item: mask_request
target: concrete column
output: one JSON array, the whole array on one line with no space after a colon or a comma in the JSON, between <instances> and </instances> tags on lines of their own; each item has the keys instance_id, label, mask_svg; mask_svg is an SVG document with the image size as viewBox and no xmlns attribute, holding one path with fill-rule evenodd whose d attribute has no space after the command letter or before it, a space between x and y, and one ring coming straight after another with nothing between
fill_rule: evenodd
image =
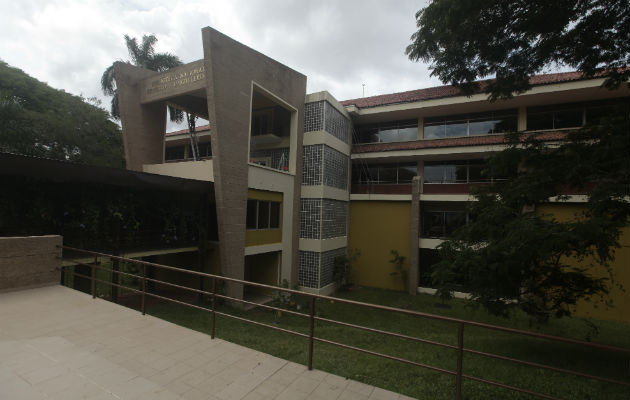
<instances>
[{"instance_id":1,"label":"concrete column","mask_svg":"<svg viewBox=\"0 0 630 400\"><path fill-rule=\"evenodd\" d=\"M418 118L418 139L421 140L423 139L423 130L424 116L423 118L422 116Z\"/></svg>"},{"instance_id":2,"label":"concrete column","mask_svg":"<svg viewBox=\"0 0 630 400\"><path fill-rule=\"evenodd\" d=\"M130 170L141 171L144 164L158 164L163 162L164 154L164 138L166 127L166 103L160 102L141 104L141 80L159 73L140 68L121 62L115 62L114 71L118 93L118 100L122 126L126 163L126 168Z\"/></svg>"},{"instance_id":3,"label":"concrete column","mask_svg":"<svg viewBox=\"0 0 630 400\"><path fill-rule=\"evenodd\" d=\"M523 131L527 130L527 109L525 106L521 106L518 110L518 125L517 130L519 131Z\"/></svg>"},{"instance_id":4,"label":"concrete column","mask_svg":"<svg viewBox=\"0 0 630 400\"><path fill-rule=\"evenodd\" d=\"M414 295L417 293L419 274L419 237L420 215L420 204L421 176L415 176L412 181L412 192L411 215L410 244L409 272L408 289L409 294Z\"/></svg>"}]
</instances>

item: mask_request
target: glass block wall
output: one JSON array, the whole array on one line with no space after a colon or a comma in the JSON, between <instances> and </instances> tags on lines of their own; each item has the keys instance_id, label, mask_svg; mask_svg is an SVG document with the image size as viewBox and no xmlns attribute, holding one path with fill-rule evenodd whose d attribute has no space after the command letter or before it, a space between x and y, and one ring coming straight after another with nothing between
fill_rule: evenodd
<instances>
[{"instance_id":1,"label":"glass block wall","mask_svg":"<svg viewBox=\"0 0 630 400\"><path fill-rule=\"evenodd\" d=\"M346 254L346 247L320 253L309 251L300 251L299 256L298 279L301 286L312 288L322 288L334 282L334 269L335 259Z\"/></svg>"},{"instance_id":2,"label":"glass block wall","mask_svg":"<svg viewBox=\"0 0 630 400\"><path fill-rule=\"evenodd\" d=\"M345 143L348 143L349 135L350 124L348 120L333 106L329 102L325 102L325 126L324 130L325 130L329 133Z\"/></svg>"},{"instance_id":3,"label":"glass block wall","mask_svg":"<svg viewBox=\"0 0 630 400\"><path fill-rule=\"evenodd\" d=\"M318 145L303 146L303 166L302 185L322 185L322 163L324 150L324 144Z\"/></svg>"},{"instance_id":4,"label":"glass block wall","mask_svg":"<svg viewBox=\"0 0 630 400\"><path fill-rule=\"evenodd\" d=\"M307 239L327 239L337 237L346 236L348 212L348 203L344 201L318 198L320 199L303 198L300 202L300 237Z\"/></svg>"},{"instance_id":5,"label":"glass block wall","mask_svg":"<svg viewBox=\"0 0 630 400\"><path fill-rule=\"evenodd\" d=\"M348 186L348 156L328 146L324 146L324 164L323 168L324 172L324 185L346 190Z\"/></svg>"}]
</instances>

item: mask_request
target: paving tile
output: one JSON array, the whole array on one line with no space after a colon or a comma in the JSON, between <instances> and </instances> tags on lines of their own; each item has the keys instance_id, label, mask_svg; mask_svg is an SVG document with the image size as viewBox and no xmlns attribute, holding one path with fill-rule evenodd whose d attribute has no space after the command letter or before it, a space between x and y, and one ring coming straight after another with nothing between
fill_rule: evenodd
<instances>
[{"instance_id":1,"label":"paving tile","mask_svg":"<svg viewBox=\"0 0 630 400\"><path fill-rule=\"evenodd\" d=\"M76 400L80 399L103 400L180 400L184 399L225 400L300 400L304 399L317 400L382 400L397 399L397 394L316 370L308 371L306 366L281 359L219 339L212 340L206 335L137 312L67 288L55 286L40 289L0 294L0 321L8 321L0 330L0 400Z\"/></svg>"}]
</instances>

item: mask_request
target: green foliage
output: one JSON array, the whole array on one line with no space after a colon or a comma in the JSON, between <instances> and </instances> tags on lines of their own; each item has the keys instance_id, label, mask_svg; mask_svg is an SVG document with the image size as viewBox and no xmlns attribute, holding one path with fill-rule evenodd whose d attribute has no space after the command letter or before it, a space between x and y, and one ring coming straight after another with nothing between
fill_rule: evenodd
<instances>
[{"instance_id":1,"label":"green foliage","mask_svg":"<svg viewBox=\"0 0 630 400\"><path fill-rule=\"evenodd\" d=\"M588 299L606 294L613 277L611 273L608 279L593 276L593 268L601 265L609 268L619 244L620 233L630 217L630 205L627 200L630 195L630 114L626 108L597 126L591 126L569 133L566 142L552 149L536 134L512 134L512 146L490 159L490 174L510 177L504 182L476 188L473 193L478 201L469 205L474 221L459 230L451 239L440 246L442 261L436 265L433 277L441 296L448 297L458 284L464 282L473 299L495 314L506 315L511 308L517 307L540 320L570 315L570 308L580 299ZM556 196L562 204L567 188L574 192L590 192L589 201L582 207L574 207L574 218L563 220L532 210Z\"/></svg>"},{"instance_id":2,"label":"green foliage","mask_svg":"<svg viewBox=\"0 0 630 400\"><path fill-rule=\"evenodd\" d=\"M605 70L606 86L615 88L629 79L630 73L628 67L630 48L630 14L627 0L553 0L508 0L435 0L416 14L418 29L411 38L412 42L405 51L411 60L431 61L432 75L439 77L441 81L460 86L469 95L480 88L475 79L496 76L485 88L492 98L511 97L514 92L521 93L530 87L529 77L542 71L550 65L566 65L583 72L586 77L591 77Z\"/></svg>"},{"instance_id":3,"label":"green foliage","mask_svg":"<svg viewBox=\"0 0 630 400\"><path fill-rule=\"evenodd\" d=\"M620 230L629 221L630 143L627 101L614 117L601 120L597 125L570 132L562 145L552 147L535 133L516 133L511 136L511 146L490 159L490 173L494 176L505 176L509 179L489 187L479 187L473 193L478 201L470 205L474 220L441 246L442 261L436 265L432 276L442 297L449 297L455 288L470 292L474 300L495 314L506 315L513 308L518 307L540 320L570 314L570 307L580 299L588 299L605 294L609 285L605 279L594 277L591 272L595 265L608 266L619 244ZM626 0L600 1L596 0L562 1L436 0L416 14L418 29L406 51L411 60L431 61L432 75L460 87L467 95L483 89L491 100L510 97L531 88L530 77L554 65L570 66L582 71L584 77L602 76L607 88L616 88L630 77L627 56L630 52L630 16ZM570 221L562 221L540 213L530 212L553 196L565 201L567 190L590 194L586 209ZM489 76L497 78L480 85L475 80Z\"/></svg>"},{"instance_id":4,"label":"green foliage","mask_svg":"<svg viewBox=\"0 0 630 400\"><path fill-rule=\"evenodd\" d=\"M345 288L352 285L352 265L357 261L361 254L359 249L348 249L347 254L341 256L337 256L334 260L334 266L333 279L337 284L338 288Z\"/></svg>"},{"instance_id":5,"label":"green foliage","mask_svg":"<svg viewBox=\"0 0 630 400\"><path fill-rule=\"evenodd\" d=\"M182 61L176 56L170 53L155 53L154 47L158 39L152 34L142 36L142 43L139 44L136 38L132 38L127 35L124 35L126 46L133 65L154 71L161 72L165 71L177 66L182 65ZM111 105L111 115L116 119L120 118L116 84L114 73L114 66L112 63L104 72L101 78L101 87L105 95L112 96ZM178 122L183 121L183 112L170 106L169 107L169 113L171 121Z\"/></svg>"},{"instance_id":6,"label":"green foliage","mask_svg":"<svg viewBox=\"0 0 630 400\"><path fill-rule=\"evenodd\" d=\"M107 112L98 107L98 101L72 95L63 91L55 89L31 77L22 71L0 61L0 151L78 162L95 165L118 167L124 167L124 160L120 128L110 120Z\"/></svg>"},{"instance_id":7,"label":"green foliage","mask_svg":"<svg viewBox=\"0 0 630 400\"><path fill-rule=\"evenodd\" d=\"M394 257L389 261L392 265L394 269L394 271L390 273L390 276L398 276L401 278L403 286L403 290L407 290L408 286L408 271L404 268L404 264L406 260L406 256L401 256L397 250L390 250L390 254Z\"/></svg>"}]
</instances>

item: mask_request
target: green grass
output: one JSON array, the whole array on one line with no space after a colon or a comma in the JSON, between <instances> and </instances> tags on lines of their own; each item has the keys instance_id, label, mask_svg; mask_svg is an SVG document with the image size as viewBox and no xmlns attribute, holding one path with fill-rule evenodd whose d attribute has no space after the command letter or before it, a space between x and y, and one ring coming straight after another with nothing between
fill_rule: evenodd
<instances>
[{"instance_id":1,"label":"green grass","mask_svg":"<svg viewBox=\"0 0 630 400\"><path fill-rule=\"evenodd\" d=\"M627 324L569 318L551 321L543 325L533 324L525 314L516 313L508 319L493 316L480 309L471 308L463 301L455 300L448 302L449 308L435 307L439 301L435 296L422 295L412 296L399 292L366 288L338 293L343 298L425 312L560 336L592 341L627 348L630 344L630 330ZM314 368L421 399L454 399L454 377L422 368L317 342L314 347ZM627 382L630 369L630 358L625 355L473 327L465 327L464 346L468 348L595 375L608 377ZM626 399L630 397L629 388L467 354L463 363L463 373L568 399ZM457 324L369 309L341 303L318 300L316 306L318 316L432 340L453 345L457 345ZM326 323L316 322L315 336L450 370L456 370L456 351ZM302 364L307 364L307 339L217 315L215 332L219 338ZM206 333L210 333L210 313L175 304L157 304L148 308L147 313L183 326ZM221 305L216 310L302 333L308 333L308 319L261 309L248 310ZM529 396L464 379L463 389L464 399L525 399ZM292 298L304 312L308 313L308 298ZM599 328L594 333L592 322Z\"/></svg>"}]
</instances>

